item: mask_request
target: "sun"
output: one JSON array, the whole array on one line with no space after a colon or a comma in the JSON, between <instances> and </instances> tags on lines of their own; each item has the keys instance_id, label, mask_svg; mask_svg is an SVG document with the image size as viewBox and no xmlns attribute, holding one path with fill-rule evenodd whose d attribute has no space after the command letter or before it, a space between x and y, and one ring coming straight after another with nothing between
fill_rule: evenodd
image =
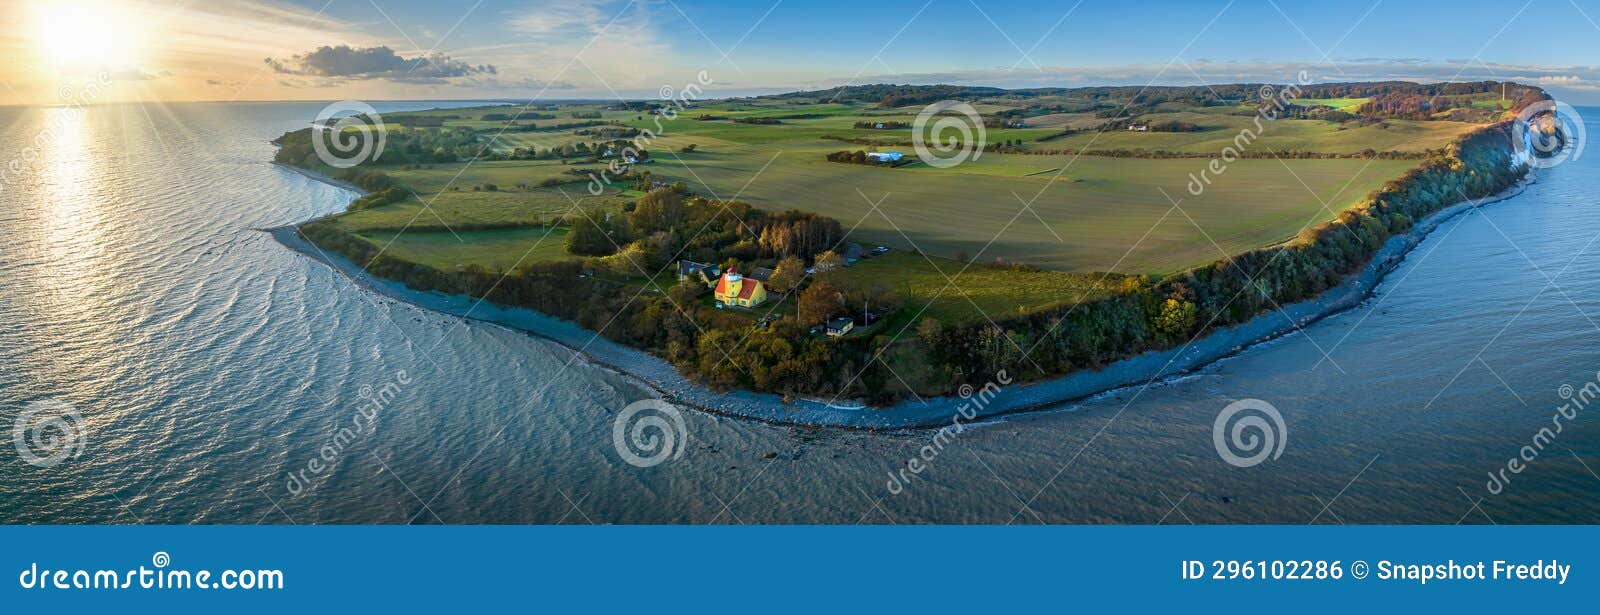
<instances>
[{"instance_id":1,"label":"sun","mask_svg":"<svg viewBox=\"0 0 1600 615\"><path fill-rule=\"evenodd\" d=\"M119 3L85 0L37 3L33 26L33 34L36 48L49 64L60 69L107 69L128 67L136 64L140 53L141 17Z\"/></svg>"}]
</instances>

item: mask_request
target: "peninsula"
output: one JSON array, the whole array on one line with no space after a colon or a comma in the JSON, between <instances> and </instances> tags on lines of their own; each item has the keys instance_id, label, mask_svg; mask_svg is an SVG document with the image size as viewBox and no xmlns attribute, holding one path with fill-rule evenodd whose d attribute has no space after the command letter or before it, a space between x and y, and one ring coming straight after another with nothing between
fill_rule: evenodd
<instances>
[{"instance_id":1,"label":"peninsula","mask_svg":"<svg viewBox=\"0 0 1600 615\"><path fill-rule=\"evenodd\" d=\"M1496 82L1424 84L1366 83L1006 90L976 87L869 85L752 98L502 105L361 116L279 137L277 162L355 185L365 192L344 213L278 232L280 240L428 306L526 328L572 346L701 408L780 422L892 427L948 423L952 407L997 384L1013 384L1010 400L981 408L979 416L1035 408L1193 367L1352 304L1443 215L1512 189L1525 176L1511 119L1549 96L1536 87ZM332 162L317 138L379 140L370 159Z\"/></svg>"}]
</instances>

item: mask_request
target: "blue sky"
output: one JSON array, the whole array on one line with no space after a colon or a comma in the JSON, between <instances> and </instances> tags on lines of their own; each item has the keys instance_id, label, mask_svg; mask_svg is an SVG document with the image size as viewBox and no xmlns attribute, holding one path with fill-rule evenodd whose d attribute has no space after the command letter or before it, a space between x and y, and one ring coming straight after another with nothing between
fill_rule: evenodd
<instances>
[{"instance_id":1,"label":"blue sky","mask_svg":"<svg viewBox=\"0 0 1600 615\"><path fill-rule=\"evenodd\" d=\"M824 87L847 82L954 83L1016 87L1110 84L1185 84L1290 80L1301 69L1321 81L1385 79L1505 79L1535 82L1577 103L1600 103L1600 0L1403 2L1398 0L1327 2L1198 0L1193 2L928 0L859 2L782 0L584 0L421 2L406 0L228 0L192 5L175 0L65 0L93 6L73 21L126 11L117 22L144 21L139 28L111 28L150 33L107 57L124 63L112 71L137 85L129 90L159 98L248 99L572 97L652 97L661 86L688 83L702 69L713 77L717 94L736 94ZM346 46L357 52L385 46L394 56L356 66L313 53L321 46ZM0 34L0 51L26 50L40 28ZM14 97L36 82L7 73Z\"/></svg>"}]
</instances>

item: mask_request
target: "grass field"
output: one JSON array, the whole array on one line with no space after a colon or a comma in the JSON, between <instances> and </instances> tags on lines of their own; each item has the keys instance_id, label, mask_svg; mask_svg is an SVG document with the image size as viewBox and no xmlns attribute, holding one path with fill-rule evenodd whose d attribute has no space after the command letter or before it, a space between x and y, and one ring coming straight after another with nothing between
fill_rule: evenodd
<instances>
[{"instance_id":1,"label":"grass field","mask_svg":"<svg viewBox=\"0 0 1600 615\"><path fill-rule=\"evenodd\" d=\"M1295 104L1303 106L1308 106L1323 105L1342 110L1352 111L1364 104L1371 98L1337 98L1317 99L1303 98L1294 100Z\"/></svg>"},{"instance_id":2,"label":"grass field","mask_svg":"<svg viewBox=\"0 0 1600 615\"><path fill-rule=\"evenodd\" d=\"M1404 120L1391 120L1367 126L1352 128L1317 120L1281 119L1261 122L1262 127L1247 149L1254 151L1307 151L1344 154L1356 154L1368 149L1379 151L1417 152L1440 147L1453 138L1475 127L1471 124L1456 122L1424 122ZM1178 121L1196 123L1204 129L1198 132L1167 133L1122 131L1086 132L1044 142L1026 144L1025 149L1065 150L1075 152L1082 150L1161 150L1197 153L1216 153L1232 145L1243 129L1256 131L1255 116L1214 113L1176 112L1143 116L1149 122Z\"/></svg>"},{"instance_id":3,"label":"grass field","mask_svg":"<svg viewBox=\"0 0 1600 615\"><path fill-rule=\"evenodd\" d=\"M1200 125L1197 132L1094 131L1106 121L1092 113L1108 102L1063 98L1040 100L1055 111L1026 116L1026 128L985 129L987 143L1020 141L1025 151L1060 150L1071 154L986 154L948 169L917 163L894 169L826 162L823 155L838 150L881 149L913 153L908 146L873 147L820 138L826 136L909 142L912 130L855 128L857 121L913 122L919 107L881 109L858 102L803 104L783 99L745 99L709 102L680 111L674 120L594 104L530 110L557 118L519 120L549 126L589 120L572 114L598 112L602 119L653 131L651 173L685 183L698 194L725 199L737 198L768 210L801 209L836 217L856 241L922 251L941 258L988 262L997 257L1066 272L1167 273L1293 237L1303 226L1322 221L1416 164L1413 160L1315 159L1251 159L1234 161L1223 174L1206 173L1207 164L1257 119L1248 107L1159 104L1138 117L1143 122L1174 120ZM393 231L412 223L431 233L415 244L403 236L396 246L432 263L479 262L494 269L506 263L500 252L526 246L529 235L461 233L486 226L536 225L571 212L574 204L589 212L616 209L635 196L613 189L598 198L587 194L585 180L566 171L601 164L539 160L441 164L391 171L422 198L344 216L338 223L357 232ZM1466 122L1387 120L1366 125L1287 119L1268 122L1247 149L1254 151L1310 151L1351 155L1367 150L1414 152L1440 147L1477 125ZM499 151L532 146L547 148L585 139L562 129L545 132L506 132L494 142ZM429 112L492 139L502 122L482 120L484 113L516 114L516 106ZM1069 278L1040 281L1038 297L1015 288L995 306L1040 305L1069 284ZM1075 156L1079 150L1167 150L1200 156L1176 159ZM945 282L896 257L895 277ZM434 236L445 226L485 247L466 250ZM1020 107L1016 100L996 97L975 103L986 114ZM1302 103L1354 108L1366 99L1302 99ZM1189 193L1194 176L1214 176L1200 195ZM558 188L529 188L554 177L577 180ZM743 124L731 120L756 117L778 119L775 125ZM967 300L959 295L959 304L933 307L953 316ZM1084 132L1040 142L1068 127ZM881 261L863 271L890 271ZM492 182L499 189L472 191Z\"/></svg>"},{"instance_id":4,"label":"grass field","mask_svg":"<svg viewBox=\"0 0 1600 615\"><path fill-rule=\"evenodd\" d=\"M559 217L575 215L577 210L592 211L614 209L638 196L626 194L619 186L608 188L600 197L588 193L588 181L581 177L562 174L565 169L598 168L602 165L563 165L558 161L484 161L470 164L458 163L433 164L409 169L381 167L383 171L401 179L402 183L417 194L403 202L344 215L336 221L343 228L358 232L377 230L393 231L409 227L432 229L447 227L458 232L487 226L540 225ZM554 177L570 177L575 182L557 186L537 187L538 182ZM494 184L497 190L485 190L486 184Z\"/></svg>"},{"instance_id":5,"label":"grass field","mask_svg":"<svg viewBox=\"0 0 1600 615\"><path fill-rule=\"evenodd\" d=\"M914 165L894 170L823 161L824 148L812 144L776 152L738 147L669 157L656 165L656 173L684 180L690 187L730 198L733 194L761 208L814 210L837 218L861 242L922 251L945 257L1004 258L1064 271L1115 271L1121 273L1164 273L1215 260L1224 251L1232 253L1291 238L1306 224L1332 218L1335 212L1416 164L1410 160L1240 160L1198 197L1187 193L1190 175L1204 171L1207 159L1143 159L989 154L949 170ZM1054 182L1055 172L1027 175L1067 167ZM1160 191L1179 201L1180 212ZM1036 198L1027 210L1022 201Z\"/></svg>"},{"instance_id":6,"label":"grass field","mask_svg":"<svg viewBox=\"0 0 1600 615\"><path fill-rule=\"evenodd\" d=\"M921 318L932 317L944 322L964 322L985 320L1053 306L1100 298L1108 294L1107 286L1116 283L1117 279L1095 274L1082 274L1048 271L1030 271L979 264L968 266L960 261L919 255L903 250L859 262L835 274L841 284L869 288L878 284L893 290L902 298L911 315L921 312Z\"/></svg>"},{"instance_id":7,"label":"grass field","mask_svg":"<svg viewBox=\"0 0 1600 615\"><path fill-rule=\"evenodd\" d=\"M409 231L402 234L390 232L363 233L359 235L380 248L387 246L386 255L428 265L441 270L454 271L468 264L477 264L495 272L505 272L517 265L574 258L565 253L565 240L568 230L564 227L528 227L455 233L445 232L421 232Z\"/></svg>"},{"instance_id":8,"label":"grass field","mask_svg":"<svg viewBox=\"0 0 1600 615\"><path fill-rule=\"evenodd\" d=\"M336 221L345 229L360 232L371 230L397 230L408 227L430 227L448 226L459 231L490 226L537 225L553 221L557 217L575 215L574 202L580 210L590 211L619 206L626 198L616 194L598 197L589 195L580 184L561 188L544 188L522 191L425 193L408 201L344 215Z\"/></svg>"},{"instance_id":9,"label":"grass field","mask_svg":"<svg viewBox=\"0 0 1600 615\"><path fill-rule=\"evenodd\" d=\"M444 190L447 185L470 191L473 186L489 183L494 183L502 189L513 189L519 182L534 186L545 179L569 177L575 181L584 181L580 177L564 176L564 171L586 165L564 165L555 160L545 161L480 161L469 166L461 163L434 164L403 171L407 186L423 194ZM597 167L601 165L587 165Z\"/></svg>"}]
</instances>

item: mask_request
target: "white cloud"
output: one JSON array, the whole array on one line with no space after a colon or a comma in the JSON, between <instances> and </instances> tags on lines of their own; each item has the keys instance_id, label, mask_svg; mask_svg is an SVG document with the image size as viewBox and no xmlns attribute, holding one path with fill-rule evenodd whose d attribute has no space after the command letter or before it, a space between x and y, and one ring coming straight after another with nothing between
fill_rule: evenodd
<instances>
[{"instance_id":1,"label":"white cloud","mask_svg":"<svg viewBox=\"0 0 1600 615\"><path fill-rule=\"evenodd\" d=\"M641 91L656 92L662 84L679 80L667 76L693 72L674 65L675 57L660 28L670 19L657 2L617 0L558 0L554 2L542 2L508 18L506 27L519 42L456 51L460 54L490 54L504 74L513 74L531 82L592 92L601 97L610 97L613 90L626 97ZM527 94L548 89L541 85Z\"/></svg>"},{"instance_id":2,"label":"white cloud","mask_svg":"<svg viewBox=\"0 0 1600 615\"><path fill-rule=\"evenodd\" d=\"M533 37L568 38L578 33L591 32L603 24L607 15L602 9L603 2L597 2L590 0L558 0L554 2L543 2L522 13L517 14L508 21L508 26L513 32Z\"/></svg>"}]
</instances>

